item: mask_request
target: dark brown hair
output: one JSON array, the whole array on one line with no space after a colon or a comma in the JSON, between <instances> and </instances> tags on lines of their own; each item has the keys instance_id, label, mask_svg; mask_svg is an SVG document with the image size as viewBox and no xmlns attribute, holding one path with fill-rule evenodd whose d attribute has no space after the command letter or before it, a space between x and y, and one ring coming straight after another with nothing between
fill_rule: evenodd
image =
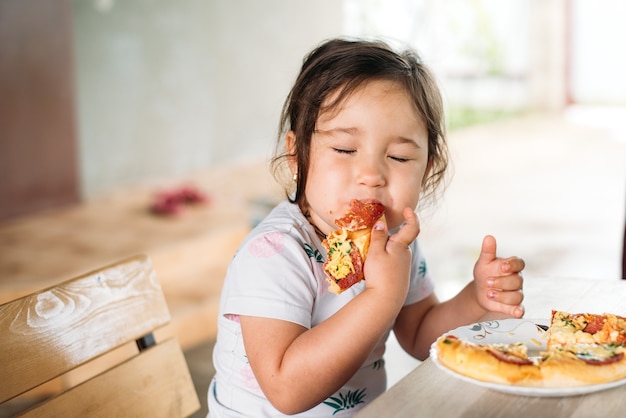
<instances>
[{"instance_id":1,"label":"dark brown hair","mask_svg":"<svg viewBox=\"0 0 626 418\"><path fill-rule=\"evenodd\" d=\"M428 136L428 157L431 168L423 188L423 196L431 196L442 182L448 163L448 154L445 136L445 129L442 98L433 75L423 64L417 53L411 50L398 53L384 42L349 39L332 39L321 44L306 56L298 76L284 104L280 121L277 151L272 161L275 177L280 181L279 171L283 163L294 157L298 168L295 193L292 186L284 185L290 201L299 204L302 209L306 209L305 188L309 165L310 143L320 114L335 108L361 85L372 80L386 80L398 83L412 99L416 110L425 123ZM285 148L285 135L290 130L294 132L296 139L295 154L289 154ZM336 92L336 98L323 109L322 104Z\"/></svg>"}]
</instances>

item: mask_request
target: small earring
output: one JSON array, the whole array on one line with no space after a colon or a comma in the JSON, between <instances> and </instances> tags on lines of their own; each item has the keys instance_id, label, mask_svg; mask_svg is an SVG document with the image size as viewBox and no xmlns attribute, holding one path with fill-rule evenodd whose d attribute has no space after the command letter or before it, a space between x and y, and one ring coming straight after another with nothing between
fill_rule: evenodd
<instances>
[{"instance_id":1,"label":"small earring","mask_svg":"<svg viewBox=\"0 0 626 418\"><path fill-rule=\"evenodd\" d=\"M295 172L292 178L293 181L296 182L297 182L298 178L298 174L296 173Z\"/></svg>"}]
</instances>

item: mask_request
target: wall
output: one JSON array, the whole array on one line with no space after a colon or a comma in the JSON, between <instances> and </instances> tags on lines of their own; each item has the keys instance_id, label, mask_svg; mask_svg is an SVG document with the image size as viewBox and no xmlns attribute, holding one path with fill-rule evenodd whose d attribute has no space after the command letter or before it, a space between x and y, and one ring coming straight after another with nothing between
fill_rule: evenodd
<instances>
[{"instance_id":1,"label":"wall","mask_svg":"<svg viewBox=\"0 0 626 418\"><path fill-rule=\"evenodd\" d=\"M183 0L174 2L165 0L137 0L126 2L110 0L85 1L74 0L74 22L82 196L87 198L138 182L181 175L208 167L212 164L268 157L273 150L281 106L305 53L322 40L342 33L342 3L330 0L312 2L236 0Z\"/></svg>"},{"instance_id":2,"label":"wall","mask_svg":"<svg viewBox=\"0 0 626 418\"><path fill-rule=\"evenodd\" d=\"M50 0L42 3L17 0L0 0L0 220L78 202L78 178L76 158L76 140L74 110L74 86L72 56L71 9L69 0Z\"/></svg>"},{"instance_id":3,"label":"wall","mask_svg":"<svg viewBox=\"0 0 626 418\"><path fill-rule=\"evenodd\" d=\"M571 0L571 23L573 30L573 36L570 40L572 49L571 64L572 98L575 102L596 105L600 104L626 106L626 84L624 80L626 73L626 56L623 52L623 42L626 37L626 26L624 22L626 18L626 3L622 0L597 0L593 2L581 0Z\"/></svg>"},{"instance_id":4,"label":"wall","mask_svg":"<svg viewBox=\"0 0 626 418\"><path fill-rule=\"evenodd\" d=\"M54 30L40 43L38 33L21 24L2 25L6 41L0 62L4 81L13 87L35 70L41 74L52 73L55 62L66 66L64 82L52 81L46 87L61 90L66 104L45 107L41 117L22 125L18 134L5 134L10 124L1 124L0 160L0 209L6 209L8 202L24 200L27 193L38 201L19 210L5 213L18 214L92 197L142 181L174 178L215 164L269 157L273 146L280 107L304 53L324 38L343 33L390 36L415 44L441 80L447 100L476 107L495 98L497 108L507 107L561 110L567 90L564 67L570 62L573 100L590 103L623 101L619 81L623 60L612 60L614 48L592 48L596 44L609 45L618 33L613 18L602 32L590 23L581 2L570 0L507 0L503 6L498 0L473 1L473 14L458 20L460 0L432 1L327 0L312 2L281 0L181 0L174 2L163 0L58 0L47 7L69 8L68 19L48 27ZM508 76L480 84L451 78L449 73L468 70L456 64L483 65L483 54L457 54L463 45L479 45L472 36L483 33L481 40L497 41ZM45 65L28 61L19 76L5 69L17 61L7 51L32 51L11 39L43 46L66 33L74 49L60 54L45 46ZM2 5L19 10L33 10L53 23L55 14L26 1L2 0ZM29 82L22 84L29 111L49 102L36 99L44 89ZM33 130L40 130L37 161L32 152L16 157L13 151L23 149L23 141ZM572 16L572 55L566 56L564 31L568 24L567 5ZM617 0L602 0L617 17L624 13ZM68 121L60 138L52 135L54 123ZM45 183L64 173L70 173L60 186ZM486 16L490 37L485 38L480 21ZM11 112L18 109L6 94L4 103ZM18 179L16 193L4 179ZM604 65L603 77L591 77L598 72L597 65ZM52 201L62 192L70 199ZM5 112L10 123L19 120ZM64 141L73 147L60 146Z\"/></svg>"}]
</instances>

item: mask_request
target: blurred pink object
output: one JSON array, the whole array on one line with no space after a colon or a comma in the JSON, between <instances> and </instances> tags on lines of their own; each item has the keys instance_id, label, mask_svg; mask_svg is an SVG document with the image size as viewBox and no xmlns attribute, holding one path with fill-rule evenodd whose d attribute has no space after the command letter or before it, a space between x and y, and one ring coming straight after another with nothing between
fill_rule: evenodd
<instances>
[{"instance_id":1,"label":"blurred pink object","mask_svg":"<svg viewBox=\"0 0 626 418\"><path fill-rule=\"evenodd\" d=\"M203 193L193 186L184 186L177 188L159 192L156 196L150 207L151 212L160 215L175 215L180 214L183 210L184 206L199 204L205 204L209 202L209 198Z\"/></svg>"}]
</instances>

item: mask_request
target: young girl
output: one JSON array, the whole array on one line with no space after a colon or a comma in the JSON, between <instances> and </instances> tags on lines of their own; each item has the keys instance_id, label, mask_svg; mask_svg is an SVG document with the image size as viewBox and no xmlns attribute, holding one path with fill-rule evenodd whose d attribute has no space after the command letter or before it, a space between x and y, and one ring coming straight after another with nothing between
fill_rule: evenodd
<instances>
[{"instance_id":1,"label":"young girl","mask_svg":"<svg viewBox=\"0 0 626 418\"><path fill-rule=\"evenodd\" d=\"M523 260L516 257L497 258L495 238L486 236L473 272L474 278L454 299L439 303L417 241L419 225L415 211L420 197L434 192L441 181L448 163L441 96L432 76L413 52L398 54L383 43L336 39L323 43L307 56L285 104L281 121L283 150L274 160L275 168L285 163L292 176L295 188L244 241L231 262L224 285L218 322L218 335L213 357L216 373L208 393L210 417L255 417L292 415L311 417L350 416L387 389L383 355L390 330L394 331L401 346L417 359L426 359L431 343L445 331L476 321L492 310L521 318ZM383 203L386 219L377 222L372 232L364 280L338 295L329 292L322 266L327 255L321 243L326 235L337 228L333 221L343 215L352 199Z\"/></svg>"}]
</instances>

